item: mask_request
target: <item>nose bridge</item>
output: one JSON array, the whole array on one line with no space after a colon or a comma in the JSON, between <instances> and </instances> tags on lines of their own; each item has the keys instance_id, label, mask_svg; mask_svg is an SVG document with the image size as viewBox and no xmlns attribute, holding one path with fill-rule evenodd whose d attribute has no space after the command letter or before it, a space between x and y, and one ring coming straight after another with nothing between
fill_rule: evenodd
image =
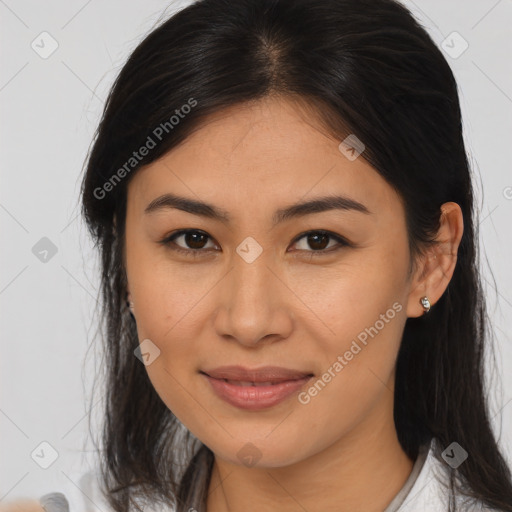
<instances>
[{"instance_id":1,"label":"nose bridge","mask_svg":"<svg viewBox=\"0 0 512 512\"><path fill-rule=\"evenodd\" d=\"M269 263L269 258L265 255L261 255L253 261L247 261L237 255L233 259L233 267L231 279L233 280L233 302L231 306L251 306L262 313L269 305L271 298L270 290L273 288L275 283L270 283L273 276L268 267ZM259 308L255 308L256 304Z\"/></svg>"},{"instance_id":2,"label":"nose bridge","mask_svg":"<svg viewBox=\"0 0 512 512\"><path fill-rule=\"evenodd\" d=\"M282 298L282 285L270 269L271 265L269 254L262 251L255 257L247 258L243 255L249 254L255 249L249 245L249 250L241 255L237 254L240 248L245 249L241 243L236 253L233 254L232 269L226 277L230 281L224 284L221 302L221 309L216 318L216 328L219 335L231 336L244 345L253 345L266 336L272 335L287 336L292 324Z\"/></svg>"}]
</instances>

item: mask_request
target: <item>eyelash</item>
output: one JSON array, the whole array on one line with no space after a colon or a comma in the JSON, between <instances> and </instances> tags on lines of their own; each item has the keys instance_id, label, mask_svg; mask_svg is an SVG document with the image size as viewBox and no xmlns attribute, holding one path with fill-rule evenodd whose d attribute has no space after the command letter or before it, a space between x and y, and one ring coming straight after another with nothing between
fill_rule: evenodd
<instances>
[{"instance_id":1,"label":"eyelash","mask_svg":"<svg viewBox=\"0 0 512 512\"><path fill-rule=\"evenodd\" d=\"M209 240L213 239L206 232L195 229L186 229L175 231L158 242L161 244L176 252L190 256L199 257L210 251L207 249L185 249L175 244L174 240L179 237L190 233L199 233L207 236ZM339 246L335 248L305 251L306 252L311 254L311 257L320 256L325 256L337 251L344 247L352 247L352 244L342 237L326 230L312 230L299 234L292 243L294 244L311 234L317 234L326 235L331 239L333 239L338 242ZM299 250L300 252L304 250Z\"/></svg>"}]
</instances>

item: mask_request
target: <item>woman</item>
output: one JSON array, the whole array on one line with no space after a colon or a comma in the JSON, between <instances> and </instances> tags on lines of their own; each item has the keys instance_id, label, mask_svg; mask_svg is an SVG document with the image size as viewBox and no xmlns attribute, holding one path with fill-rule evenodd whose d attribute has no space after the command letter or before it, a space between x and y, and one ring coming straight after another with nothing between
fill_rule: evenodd
<instances>
[{"instance_id":1,"label":"woman","mask_svg":"<svg viewBox=\"0 0 512 512\"><path fill-rule=\"evenodd\" d=\"M286 511L394 511L488 510L512 511L512 477L492 432L484 387L483 351L487 343L487 315L479 278L472 185L463 140L457 86L449 66L429 36L404 7L393 0L201 0L177 13L147 36L130 57L113 86L89 157L82 190L84 215L101 255L105 330L106 405L98 486L112 510L164 510L221 512L245 510Z\"/></svg>"}]
</instances>

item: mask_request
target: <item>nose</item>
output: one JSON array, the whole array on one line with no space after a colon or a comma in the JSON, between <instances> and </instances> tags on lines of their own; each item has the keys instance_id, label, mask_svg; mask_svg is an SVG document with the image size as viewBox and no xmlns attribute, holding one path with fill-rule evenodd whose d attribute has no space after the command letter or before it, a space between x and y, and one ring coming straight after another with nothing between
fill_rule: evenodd
<instances>
[{"instance_id":1,"label":"nose","mask_svg":"<svg viewBox=\"0 0 512 512\"><path fill-rule=\"evenodd\" d=\"M214 319L214 326L218 335L226 339L234 340L243 345L249 347L261 345L264 340L270 343L289 337L294 325L292 307L293 294L279 277L275 269L270 268L268 260L262 255L250 264L235 254L231 271L226 275L220 288L219 306Z\"/></svg>"}]
</instances>

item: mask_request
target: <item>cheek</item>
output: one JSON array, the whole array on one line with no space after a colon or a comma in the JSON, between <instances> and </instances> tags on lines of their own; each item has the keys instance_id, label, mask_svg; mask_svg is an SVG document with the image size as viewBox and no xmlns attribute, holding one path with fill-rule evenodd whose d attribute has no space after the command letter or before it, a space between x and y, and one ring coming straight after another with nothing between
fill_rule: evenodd
<instances>
[{"instance_id":1,"label":"cheek","mask_svg":"<svg viewBox=\"0 0 512 512\"><path fill-rule=\"evenodd\" d=\"M183 335L179 339L190 339L184 331L196 311L200 310L202 298L207 295L215 283L212 277L212 273L207 271L204 265L184 264L171 260L167 251L161 247L153 247L154 244L133 233L131 238L127 237L127 255L126 262L129 287L135 300L135 313L138 332L141 340L147 338L154 340L156 344L166 344L166 340L173 337L177 330L181 330Z\"/></svg>"},{"instance_id":2,"label":"cheek","mask_svg":"<svg viewBox=\"0 0 512 512\"><path fill-rule=\"evenodd\" d=\"M311 314L303 317L303 326L309 330L307 337L315 341L315 350L322 362L324 383L320 382L304 399L315 401L319 408L317 413L331 416L326 404L331 403L338 414L356 418L390 384L406 318L405 303L406 291L404 274L406 267L405 251L399 251L389 248L385 251L376 248L372 251L368 250L359 258L355 258L329 275L315 281L314 294L310 285L304 286L298 292L304 301L318 315L313 322Z\"/></svg>"},{"instance_id":3,"label":"cheek","mask_svg":"<svg viewBox=\"0 0 512 512\"><path fill-rule=\"evenodd\" d=\"M185 357L194 350L195 341L198 337L199 317L205 314L204 309L207 301L204 300L213 286L210 279L206 281L196 280L188 280L181 275L177 278L178 274L167 272L159 272L155 270L149 278L137 286L137 298L139 302L136 308L137 327L140 339L148 338L154 340L161 350L163 356L171 362L173 358Z\"/></svg>"},{"instance_id":4,"label":"cheek","mask_svg":"<svg viewBox=\"0 0 512 512\"><path fill-rule=\"evenodd\" d=\"M197 392L198 369L200 330L204 320L199 320L199 316L204 314L204 303L201 299L207 295L211 285L187 278L180 273L159 270L153 266L153 270L143 284L139 283L137 290L137 295L140 305L136 312L138 336L141 341L148 339L157 347L158 356L152 364L145 367L154 389L166 405L180 421L193 429L198 417L203 422L204 408L200 406L201 400Z\"/></svg>"},{"instance_id":5,"label":"cheek","mask_svg":"<svg viewBox=\"0 0 512 512\"><path fill-rule=\"evenodd\" d=\"M299 397L304 420L322 428L326 439L330 437L334 439L355 429L373 407L381 400L392 400L393 379L395 363L406 318L404 305L398 300L392 301L397 295L393 293L386 293L380 289L384 293L370 295L366 301L354 307L352 301L359 292L339 292L337 304L346 304L346 309L337 308L337 316L333 313L330 317L330 326L335 333L320 337L316 332L315 345L315 352L323 363L321 371ZM332 293L331 300L335 303L336 295ZM323 313L328 314L324 308Z\"/></svg>"},{"instance_id":6,"label":"cheek","mask_svg":"<svg viewBox=\"0 0 512 512\"><path fill-rule=\"evenodd\" d=\"M388 348L392 348L400 338L401 321L397 322L396 318L405 307L404 303L407 296L405 277L406 261L402 250L400 255L391 248L383 248L375 244L374 248L368 248L347 258L335 267L308 271L301 275L297 273L291 277L288 284L305 306L301 319L304 327L310 330L311 339L315 339L317 344L324 340L326 351L343 350L361 333L360 339L364 342L365 333L376 324L383 344Z\"/></svg>"}]
</instances>

